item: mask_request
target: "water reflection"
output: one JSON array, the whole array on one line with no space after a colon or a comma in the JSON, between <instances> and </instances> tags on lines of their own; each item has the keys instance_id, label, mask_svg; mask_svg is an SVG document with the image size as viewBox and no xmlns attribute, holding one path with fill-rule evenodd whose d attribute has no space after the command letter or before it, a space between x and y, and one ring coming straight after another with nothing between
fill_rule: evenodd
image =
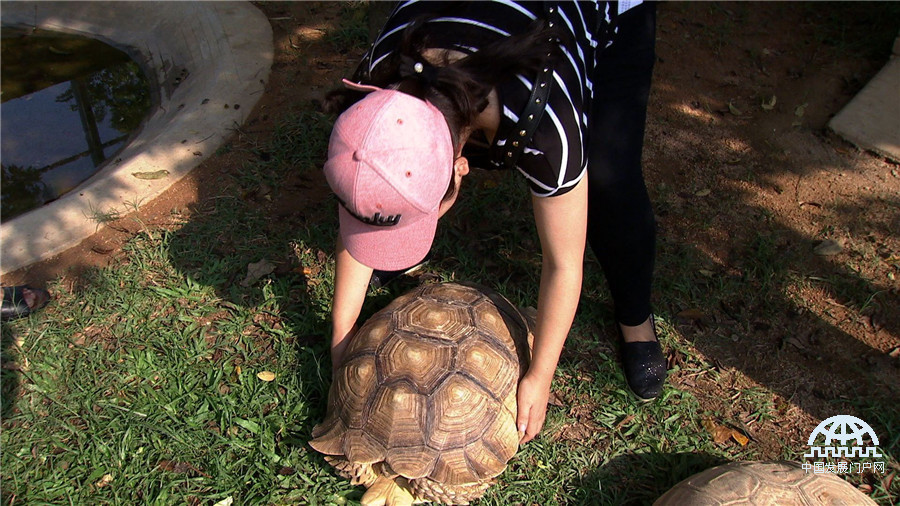
<instances>
[{"instance_id":1,"label":"water reflection","mask_svg":"<svg viewBox=\"0 0 900 506\"><path fill-rule=\"evenodd\" d=\"M58 34L39 34L21 33L11 37L4 28L2 43L2 104L0 108L0 136L2 168L2 221L7 220L61 196L94 174L102 163L122 148L130 133L139 126L150 107L149 85L138 66L123 53L95 40Z\"/></svg>"}]
</instances>

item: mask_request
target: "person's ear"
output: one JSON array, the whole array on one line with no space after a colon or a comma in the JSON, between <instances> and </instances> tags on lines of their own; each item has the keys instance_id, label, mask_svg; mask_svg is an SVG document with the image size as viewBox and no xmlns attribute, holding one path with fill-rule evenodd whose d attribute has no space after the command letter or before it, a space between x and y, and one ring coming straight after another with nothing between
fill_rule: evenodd
<instances>
[{"instance_id":1,"label":"person's ear","mask_svg":"<svg viewBox=\"0 0 900 506\"><path fill-rule=\"evenodd\" d=\"M454 168L455 174L461 177L466 176L469 172L469 167L467 158L462 156L457 158L454 162Z\"/></svg>"}]
</instances>

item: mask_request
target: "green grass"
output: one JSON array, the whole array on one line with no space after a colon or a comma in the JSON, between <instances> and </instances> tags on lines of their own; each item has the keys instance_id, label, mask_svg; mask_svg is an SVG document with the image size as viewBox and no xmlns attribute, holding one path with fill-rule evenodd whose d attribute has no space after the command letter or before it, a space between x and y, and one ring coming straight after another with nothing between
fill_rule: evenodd
<instances>
[{"instance_id":1,"label":"green grass","mask_svg":"<svg viewBox=\"0 0 900 506\"><path fill-rule=\"evenodd\" d=\"M307 444L313 427L323 419L331 372L328 348L330 295L333 285L334 200L330 196L301 205L284 216L270 215L262 191L290 191L285 181L315 182L326 148L331 120L310 111L283 116L269 139L253 146L227 145L218 156L245 150L248 162L235 174L222 174L232 185L221 195L203 195L179 226L157 227L144 224L114 265L92 271L79 280L52 283L53 303L32 317L2 326L2 430L0 434L3 504L213 504L231 498L234 504L356 504L363 492L337 476ZM790 417L805 398L784 386L796 378L737 370L728 357L753 351L754 340L778 337L780 329L756 329L770 316L789 314L797 329L815 328L830 336L834 325L802 310L792 288L823 286L858 312L882 300L881 291L849 269L835 268L826 274L803 269L795 238L772 219L760 219L746 243L736 244L731 265L718 265L696 248L662 229L654 300L662 340L673 361L669 382L658 400L643 404L628 392L616 356L612 310L602 274L592 255L587 255L583 300L553 385L561 406L551 406L542 436L523 447L479 504L649 504L671 486L695 473L726 461L781 458L801 460L811 419L849 412L869 422L878 434L888 467L896 472L900 445L900 411L878 391L847 385L848 397L832 396L827 412L808 413L803 421ZM435 244L435 259L418 279L405 279L370 294L363 311L363 319L421 280L468 280L494 287L520 306L535 306L541 261L526 186L515 173L474 173L464 181L460 202L442 222ZM900 498L900 481L871 476L849 476L851 483L872 485L872 497L886 505ZM755 436L745 447L732 440L717 443L703 425L705 418ZM352 45L365 23L351 4L346 33L335 35L335 44ZM277 266L273 273L243 287L247 266L264 258ZM703 325L686 323L680 314L688 308L704 312ZM276 380L267 383L256 376L261 371L275 372ZM803 435L784 430L805 423Z\"/></svg>"},{"instance_id":2,"label":"green grass","mask_svg":"<svg viewBox=\"0 0 900 506\"><path fill-rule=\"evenodd\" d=\"M343 53L353 48L365 48L369 42L370 38L369 17L372 13L372 8L366 0L353 0L344 3L341 7L341 23L336 29L327 31L326 40L336 50Z\"/></svg>"},{"instance_id":3,"label":"green grass","mask_svg":"<svg viewBox=\"0 0 900 506\"><path fill-rule=\"evenodd\" d=\"M831 3L822 9L810 9L810 15L816 17L820 27L815 34L817 42L833 47L839 52L861 54L867 57L883 60L889 57L894 40L897 35L897 20L900 15L900 7L892 2L871 2L861 3L844 1Z\"/></svg>"},{"instance_id":4,"label":"green grass","mask_svg":"<svg viewBox=\"0 0 900 506\"><path fill-rule=\"evenodd\" d=\"M116 221L122 216L117 210L102 211L94 208L91 205L87 216L90 220L95 222L99 229L99 226Z\"/></svg>"},{"instance_id":5,"label":"green grass","mask_svg":"<svg viewBox=\"0 0 900 506\"><path fill-rule=\"evenodd\" d=\"M234 177L233 195L220 195L178 228L147 228L127 244L124 256L112 267L94 271L77 288L54 284L55 303L31 318L4 326L4 364L3 390L3 504L212 504L230 497L238 504L354 504L362 492L335 476L321 458L306 445L313 426L323 419L330 371L326 341L333 265L330 249L335 224L332 199L310 210L292 228L270 223L263 210L239 197L259 173L275 181L291 170L313 171L323 155L329 121L315 114L286 118L265 149L273 154ZM565 406L551 407L543 436L520 451L480 504L646 504L685 477L723 461L772 458L750 446L714 442L701 423L708 416L736 426L726 409L712 410L690 391L669 385L658 401L642 404L626 391L614 349L603 329L613 324L599 267L588 257L585 299L560 366L555 387ZM435 248L439 258L425 272L432 279L465 279L496 286L519 305L534 305L540 266L525 186L509 174L479 174L466 181L465 204L455 209L441 229ZM745 279L721 282L712 295L735 292L737 283L751 283L757 290L750 303L762 305L788 274L770 262L780 251L763 235L749 245ZM661 283L664 302L703 304L708 296L674 273L693 269L675 262L696 262L677 250L662 258L662 272L673 272L671 284ZM714 364L692 355L692 346L679 335L672 315L663 310L660 325L664 344L687 358L671 374L719 375ZM740 402L759 424L773 419L773 392L762 387L739 389ZM306 276L291 270L267 276L248 287L241 286L247 264L263 257L306 268ZM897 417L869 406L861 409L886 432L884 448L897 449ZM369 314L416 282L408 279L372 294L365 309ZM797 459L805 441L790 441L780 451ZM262 370L276 373L273 383L256 378Z\"/></svg>"}]
</instances>

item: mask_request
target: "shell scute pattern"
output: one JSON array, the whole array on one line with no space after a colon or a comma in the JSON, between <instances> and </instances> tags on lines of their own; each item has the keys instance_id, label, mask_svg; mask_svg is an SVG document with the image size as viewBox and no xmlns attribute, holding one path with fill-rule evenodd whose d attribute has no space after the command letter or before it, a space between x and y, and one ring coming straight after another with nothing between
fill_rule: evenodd
<instances>
[{"instance_id":1,"label":"shell scute pattern","mask_svg":"<svg viewBox=\"0 0 900 506\"><path fill-rule=\"evenodd\" d=\"M457 342L467 337L474 331L473 320L467 307L453 305L434 300L424 299L417 299L402 307L395 312L396 329L420 336L453 342Z\"/></svg>"},{"instance_id":2,"label":"shell scute pattern","mask_svg":"<svg viewBox=\"0 0 900 506\"><path fill-rule=\"evenodd\" d=\"M430 476L431 479L440 483L473 483L479 481L479 477L470 468L465 454L465 450L461 448L442 451L435 465L435 469Z\"/></svg>"},{"instance_id":3,"label":"shell scute pattern","mask_svg":"<svg viewBox=\"0 0 900 506\"><path fill-rule=\"evenodd\" d=\"M461 504L480 497L518 449L518 435L515 425L517 383L528 364L528 321L502 296L482 287L448 283L423 286L395 300L363 325L348 347L345 361L339 368L329 394L328 413L324 422L314 428L311 447L325 454L340 474L370 488L369 493L386 487L372 484L386 478L407 489L416 499Z\"/></svg>"},{"instance_id":4,"label":"shell scute pattern","mask_svg":"<svg viewBox=\"0 0 900 506\"><path fill-rule=\"evenodd\" d=\"M375 389L375 362L373 356L362 356L351 359L338 373L341 377L336 383L337 387L333 389L335 393L333 401L338 405L344 406L339 415L348 428L358 429L363 427L366 410Z\"/></svg>"},{"instance_id":5,"label":"shell scute pattern","mask_svg":"<svg viewBox=\"0 0 900 506\"><path fill-rule=\"evenodd\" d=\"M392 470L398 474L410 479L424 478L433 473L435 465L439 457L440 452L421 444L420 446L396 447L389 450L385 460Z\"/></svg>"},{"instance_id":6,"label":"shell scute pattern","mask_svg":"<svg viewBox=\"0 0 900 506\"><path fill-rule=\"evenodd\" d=\"M515 350L516 346L511 335L504 331L508 323L501 312L495 309L493 311L493 301L486 299L479 302L470 309L475 327L482 332L495 336L505 350Z\"/></svg>"},{"instance_id":7,"label":"shell scute pattern","mask_svg":"<svg viewBox=\"0 0 900 506\"><path fill-rule=\"evenodd\" d=\"M874 501L847 482L831 474L816 474L803 469L799 463L786 461L768 462L734 462L703 471L679 483L654 502L654 506L672 506L684 504L712 505L787 505L837 504L874 505Z\"/></svg>"},{"instance_id":8,"label":"shell scute pattern","mask_svg":"<svg viewBox=\"0 0 900 506\"><path fill-rule=\"evenodd\" d=\"M491 424L493 417L500 409L501 404L470 379L460 374L455 374L441 384L429 401L429 412L427 428L427 444L433 448L447 450L461 448L484 436L487 429Z\"/></svg>"},{"instance_id":9,"label":"shell scute pattern","mask_svg":"<svg viewBox=\"0 0 900 506\"><path fill-rule=\"evenodd\" d=\"M429 299L438 303L445 304L456 305L466 307L473 306L475 303L483 298L485 294L471 288L470 286L451 283L446 283L442 284L437 284L427 285L422 288L419 299Z\"/></svg>"},{"instance_id":10,"label":"shell scute pattern","mask_svg":"<svg viewBox=\"0 0 900 506\"><path fill-rule=\"evenodd\" d=\"M384 459L385 449L383 444L372 437L364 431L357 429L349 429L344 436L343 452L351 462L363 464L370 464L382 461Z\"/></svg>"},{"instance_id":11,"label":"shell scute pattern","mask_svg":"<svg viewBox=\"0 0 900 506\"><path fill-rule=\"evenodd\" d=\"M498 449L491 445L480 440L474 442L466 447L465 456L467 460L467 464L474 474L481 480L487 480L496 476L498 469L502 470L507 462L513 455Z\"/></svg>"},{"instance_id":12,"label":"shell scute pattern","mask_svg":"<svg viewBox=\"0 0 900 506\"><path fill-rule=\"evenodd\" d=\"M402 382L386 387L381 387L374 395L365 426L365 431L378 441L382 441L387 448L399 448L421 446L425 444L423 425L427 407L425 397L419 394L414 387L407 383Z\"/></svg>"},{"instance_id":13,"label":"shell scute pattern","mask_svg":"<svg viewBox=\"0 0 900 506\"><path fill-rule=\"evenodd\" d=\"M470 339L460 344L459 349L460 360L464 363L469 364L462 373L471 377L476 384L482 385L487 393L501 401L508 396L511 390L516 388L518 380L517 370L503 366L518 359L507 348L502 348L496 343L488 339Z\"/></svg>"},{"instance_id":14,"label":"shell scute pattern","mask_svg":"<svg viewBox=\"0 0 900 506\"><path fill-rule=\"evenodd\" d=\"M345 352L345 361L349 361L360 356L375 356L379 346L391 333L394 327L394 323L389 315L379 315L374 316L366 322L366 334L358 334L357 338L351 340Z\"/></svg>"},{"instance_id":15,"label":"shell scute pattern","mask_svg":"<svg viewBox=\"0 0 900 506\"><path fill-rule=\"evenodd\" d=\"M428 395L449 375L456 363L456 347L452 344L440 340L422 339L404 331L397 331L392 339L385 340L375 359L379 383L393 384L398 381L406 381L419 393Z\"/></svg>"}]
</instances>

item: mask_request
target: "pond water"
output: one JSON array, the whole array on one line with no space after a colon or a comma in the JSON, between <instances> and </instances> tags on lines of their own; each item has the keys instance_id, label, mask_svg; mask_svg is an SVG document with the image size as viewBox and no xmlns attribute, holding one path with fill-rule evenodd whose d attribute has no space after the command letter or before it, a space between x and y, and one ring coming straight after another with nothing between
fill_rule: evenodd
<instances>
[{"instance_id":1,"label":"pond water","mask_svg":"<svg viewBox=\"0 0 900 506\"><path fill-rule=\"evenodd\" d=\"M2 90L0 105L0 163L2 170L0 180L0 220L5 221L60 197L96 173L105 160L114 157L149 112L151 103L150 84L136 63L125 53L94 39L37 30L4 29L0 43L0 70Z\"/></svg>"}]
</instances>

